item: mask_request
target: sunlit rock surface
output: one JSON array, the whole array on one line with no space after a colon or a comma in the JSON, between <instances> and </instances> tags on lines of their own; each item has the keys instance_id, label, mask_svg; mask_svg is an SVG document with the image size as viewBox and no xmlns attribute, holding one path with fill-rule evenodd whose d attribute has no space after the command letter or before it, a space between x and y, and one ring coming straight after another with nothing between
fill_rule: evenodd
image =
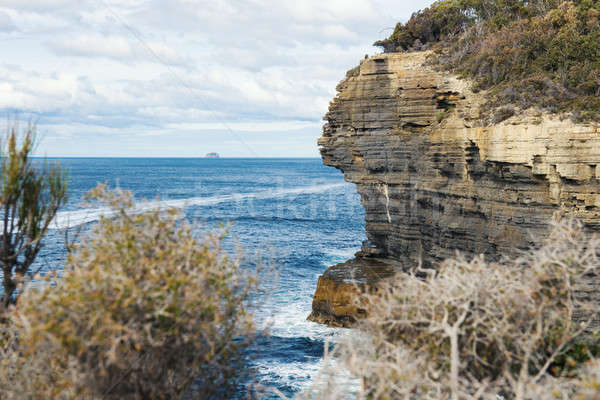
<instances>
[{"instance_id":1,"label":"sunlit rock surface","mask_svg":"<svg viewBox=\"0 0 600 400\"><path fill-rule=\"evenodd\" d=\"M568 120L529 111L492 126L483 126L480 119L481 95L473 93L468 82L426 66L427 52L402 54L396 53L378 55L366 60L338 86L339 94L331 103L319 144L324 163L342 170L346 180L355 183L365 208L367 241L354 260L332 267L320 277L310 320L337 326L348 326L364 312L350 300L367 288L372 289L399 270L413 268L421 263L423 267L431 267L458 251L471 255L484 254L492 260L532 245L532 238L547 234L547 224L556 211L581 218L589 227L597 229L600 217L600 128L597 124L577 125Z\"/></svg>"}]
</instances>

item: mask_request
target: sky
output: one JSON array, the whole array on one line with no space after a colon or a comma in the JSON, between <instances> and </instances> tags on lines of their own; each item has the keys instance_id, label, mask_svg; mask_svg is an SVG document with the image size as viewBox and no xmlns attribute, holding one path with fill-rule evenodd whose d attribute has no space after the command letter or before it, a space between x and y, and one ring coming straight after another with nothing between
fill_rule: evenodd
<instances>
[{"instance_id":1,"label":"sky","mask_svg":"<svg viewBox=\"0 0 600 400\"><path fill-rule=\"evenodd\" d=\"M218 152L224 157L318 157L317 139L321 134L323 119L337 84L366 54L372 55L380 52L372 43L389 35L396 22L407 20L413 12L428 6L432 0L403 1L399 0L0 0L0 115L5 132L17 119L21 126L36 122L40 140L37 153L51 157L201 157L210 152Z\"/></svg>"}]
</instances>

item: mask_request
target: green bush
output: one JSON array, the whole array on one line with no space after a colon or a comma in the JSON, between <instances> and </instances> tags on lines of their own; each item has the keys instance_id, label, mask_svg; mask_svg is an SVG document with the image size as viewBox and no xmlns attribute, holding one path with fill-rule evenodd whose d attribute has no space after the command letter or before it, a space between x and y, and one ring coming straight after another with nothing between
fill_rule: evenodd
<instances>
[{"instance_id":1,"label":"green bush","mask_svg":"<svg viewBox=\"0 0 600 400\"><path fill-rule=\"evenodd\" d=\"M448 0L444 1L438 1L428 8L413 14L411 18L406 24L400 23L397 24L394 31L390 37L381 41L375 42L374 45L383 47L387 51L397 51L408 50L414 47L416 42L422 45L434 42L438 42L444 38L458 34L463 29L473 23L474 18L470 13L470 9L465 6L464 1L460 0Z\"/></svg>"},{"instance_id":2,"label":"green bush","mask_svg":"<svg viewBox=\"0 0 600 400\"><path fill-rule=\"evenodd\" d=\"M436 63L443 68L472 79L476 82L475 90L488 90L488 108L492 111L499 106L513 104L523 109L534 107L553 113L571 113L576 121L600 120L600 4L598 0L561 1L549 0L526 1L516 0L443 0L436 2L429 8L414 14L406 24L398 24L394 32L388 39L374 43L388 51L420 50L415 42L436 46ZM511 96L503 96L508 91Z\"/></svg>"},{"instance_id":3,"label":"green bush","mask_svg":"<svg viewBox=\"0 0 600 400\"><path fill-rule=\"evenodd\" d=\"M102 218L91 234L72 248L63 274L55 284L28 290L12 310L9 323L3 327L3 354L0 363L0 397L4 399L74 399L78 398L101 399L181 399L194 383L196 394L202 398L226 395L244 369L241 352L253 337L253 325L247 308L250 293L256 281L253 275L242 271L237 263L227 258L219 246L221 236L209 235L199 241L177 210L156 210L139 214L132 213L132 196L126 191L109 192L103 185L90 192L90 197L108 204L115 212L115 218Z\"/></svg>"},{"instance_id":4,"label":"green bush","mask_svg":"<svg viewBox=\"0 0 600 400\"><path fill-rule=\"evenodd\" d=\"M505 105L507 106L502 106L496 109L493 116L492 123L496 124L506 120L514 115L515 115L515 109L511 106L509 105Z\"/></svg>"},{"instance_id":5,"label":"green bush","mask_svg":"<svg viewBox=\"0 0 600 400\"><path fill-rule=\"evenodd\" d=\"M23 134L19 134L16 128L11 129L3 146L0 164L0 221L0 236L4 239L0 240L0 266L2 273L2 289L0 311L17 301L17 294L30 273L30 269L43 245L42 241L46 234L50 225L59 209L66 203L67 196L66 187L66 177L58 165L51 166L46 163L36 165L31 159L35 144L35 126L30 126Z\"/></svg>"}]
</instances>

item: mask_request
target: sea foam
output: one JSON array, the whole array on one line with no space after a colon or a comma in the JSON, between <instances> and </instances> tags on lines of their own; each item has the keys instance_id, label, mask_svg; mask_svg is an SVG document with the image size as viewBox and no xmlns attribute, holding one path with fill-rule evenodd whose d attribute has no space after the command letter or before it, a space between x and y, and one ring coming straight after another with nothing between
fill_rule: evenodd
<instances>
[{"instance_id":1,"label":"sea foam","mask_svg":"<svg viewBox=\"0 0 600 400\"><path fill-rule=\"evenodd\" d=\"M165 209L174 208L181 209L191 206L209 206L223 203L234 202L239 202L252 199L272 199L295 195L303 195L323 193L348 186L350 184L342 183L334 184L316 185L283 189L265 191L250 193L240 193L224 195L204 197L193 197L182 199L144 201L137 204L131 211L134 213L143 213L158 208ZM113 216L115 212L109 208L105 207L88 208L70 211L58 212L54 222L51 226L51 229L65 229L92 222L99 220L102 216L107 217Z\"/></svg>"}]
</instances>

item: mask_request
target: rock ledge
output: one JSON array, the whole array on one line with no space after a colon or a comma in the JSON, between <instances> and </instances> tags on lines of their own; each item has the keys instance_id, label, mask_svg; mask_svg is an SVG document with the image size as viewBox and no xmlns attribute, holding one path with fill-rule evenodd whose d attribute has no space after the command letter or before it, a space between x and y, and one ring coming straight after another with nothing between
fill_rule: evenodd
<instances>
[{"instance_id":1,"label":"rock ledge","mask_svg":"<svg viewBox=\"0 0 600 400\"><path fill-rule=\"evenodd\" d=\"M556 211L580 218L589 228L597 230L600 226L600 127L596 124L577 124L531 110L492 126L482 126L480 114L483 95L471 92L469 82L426 66L427 52L382 54L362 61L360 67L338 85L338 96L331 102L319 146L324 163L342 170L346 180L355 183L365 209L367 242L355 259L332 267L320 277L314 299L311 320L335 326L349 326L365 313L353 300L362 292L376 290L379 282L390 278L396 271L413 268L420 263L425 267L434 267L459 250L469 256L483 254L492 261L530 246L534 238L547 234L547 224Z\"/></svg>"}]
</instances>

